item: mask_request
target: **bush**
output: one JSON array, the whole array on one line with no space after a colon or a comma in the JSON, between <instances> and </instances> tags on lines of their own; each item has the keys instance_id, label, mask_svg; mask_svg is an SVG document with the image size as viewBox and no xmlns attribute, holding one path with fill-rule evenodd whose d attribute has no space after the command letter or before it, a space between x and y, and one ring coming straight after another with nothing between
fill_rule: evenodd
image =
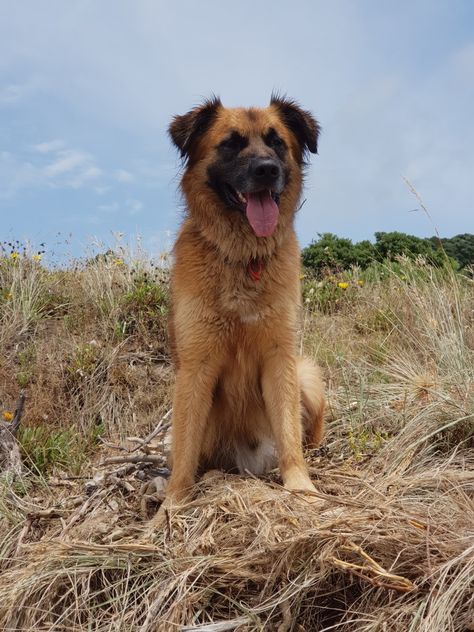
<instances>
[{"instance_id":1,"label":"bush","mask_svg":"<svg viewBox=\"0 0 474 632\"><path fill-rule=\"evenodd\" d=\"M375 232L375 243L365 240L353 244L350 239L341 238L331 233L320 234L318 239L314 241L306 248L302 252L303 265L320 275L325 272L338 272L349 269L354 265L364 270L374 262L394 262L400 257L407 257L413 260L422 257L432 266L443 268L448 261L454 269L474 263L474 245L469 238L474 236L468 235L459 236L450 240L445 240L421 238L395 231L396 232Z\"/></svg>"}]
</instances>

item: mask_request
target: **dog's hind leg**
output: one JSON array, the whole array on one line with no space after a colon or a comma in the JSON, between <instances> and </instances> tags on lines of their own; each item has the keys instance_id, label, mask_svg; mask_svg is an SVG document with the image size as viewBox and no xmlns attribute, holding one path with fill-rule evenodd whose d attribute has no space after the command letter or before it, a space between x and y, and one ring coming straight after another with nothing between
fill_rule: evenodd
<instances>
[{"instance_id":1,"label":"dog's hind leg","mask_svg":"<svg viewBox=\"0 0 474 632\"><path fill-rule=\"evenodd\" d=\"M324 430L324 414L326 406L326 400L324 390L324 386L318 366L314 364L307 358L302 357L298 359L297 367L298 379L300 391L302 415L303 437L303 441L305 446L314 448L319 446L321 442Z\"/></svg>"}]
</instances>

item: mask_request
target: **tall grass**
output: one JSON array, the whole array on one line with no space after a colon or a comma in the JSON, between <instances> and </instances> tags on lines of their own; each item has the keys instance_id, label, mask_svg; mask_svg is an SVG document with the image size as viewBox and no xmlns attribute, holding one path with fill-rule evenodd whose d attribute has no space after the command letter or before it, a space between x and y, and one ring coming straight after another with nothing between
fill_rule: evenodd
<instances>
[{"instance_id":1,"label":"tall grass","mask_svg":"<svg viewBox=\"0 0 474 632\"><path fill-rule=\"evenodd\" d=\"M37 260L0 259L0 412L11 412L20 388L27 388L27 406L20 438L25 468L20 479L4 473L0 482L0 628L7 630L209 630L338 630L342 632L465 632L474 626L474 297L472 281L448 269L435 271L420 261L405 260L321 279L303 278L302 350L320 361L326 378L330 403L324 447L306 454L320 499L315 505L281 489L277 471L261 481L227 474L200 481L194 500L177 510L164 528L150 535L143 500L148 479L156 474L153 465L102 464L107 457L152 453L159 462L161 440L129 455L136 443L134 437L147 435L169 409L172 377L166 345L167 271L142 255L135 259L118 250L63 270L48 270Z\"/></svg>"}]
</instances>

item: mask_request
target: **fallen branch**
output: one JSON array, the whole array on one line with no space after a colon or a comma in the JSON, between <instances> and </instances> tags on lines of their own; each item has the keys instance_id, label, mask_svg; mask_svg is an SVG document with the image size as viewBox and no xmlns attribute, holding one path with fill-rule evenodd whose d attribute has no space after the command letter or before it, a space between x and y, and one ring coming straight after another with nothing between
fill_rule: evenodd
<instances>
[{"instance_id":1,"label":"fallen branch","mask_svg":"<svg viewBox=\"0 0 474 632\"><path fill-rule=\"evenodd\" d=\"M166 413L159 422L153 431L142 440L136 447L131 450L131 452L135 452L146 445L155 437L162 431L166 429L170 426L170 423L166 423L168 419L172 413L172 407Z\"/></svg>"},{"instance_id":2,"label":"fallen branch","mask_svg":"<svg viewBox=\"0 0 474 632\"><path fill-rule=\"evenodd\" d=\"M163 464L163 457L159 455L137 455L135 456L124 456L110 457L103 460L99 465L102 466L113 464L135 463L136 464L149 462L147 463Z\"/></svg>"}]
</instances>

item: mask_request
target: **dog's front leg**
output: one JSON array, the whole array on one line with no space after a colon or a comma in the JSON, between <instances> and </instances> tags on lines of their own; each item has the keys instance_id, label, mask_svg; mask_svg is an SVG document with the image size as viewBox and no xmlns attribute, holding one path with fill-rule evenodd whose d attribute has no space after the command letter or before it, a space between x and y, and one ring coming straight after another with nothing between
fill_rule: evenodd
<instances>
[{"instance_id":1,"label":"dog's front leg","mask_svg":"<svg viewBox=\"0 0 474 632\"><path fill-rule=\"evenodd\" d=\"M278 349L270 354L264 362L262 376L262 387L264 400L278 452L280 470L285 488L291 490L316 491L309 477L306 464L304 460L302 445L302 429L297 372L295 358L288 354L278 353Z\"/></svg>"},{"instance_id":2,"label":"dog's front leg","mask_svg":"<svg viewBox=\"0 0 474 632\"><path fill-rule=\"evenodd\" d=\"M216 363L211 361L202 361L183 366L178 369L176 377L173 411L172 430L172 471L167 492L167 504L183 500L189 493L194 483L196 471L201 453L204 431L211 407L214 387L217 381L218 371Z\"/></svg>"}]
</instances>

